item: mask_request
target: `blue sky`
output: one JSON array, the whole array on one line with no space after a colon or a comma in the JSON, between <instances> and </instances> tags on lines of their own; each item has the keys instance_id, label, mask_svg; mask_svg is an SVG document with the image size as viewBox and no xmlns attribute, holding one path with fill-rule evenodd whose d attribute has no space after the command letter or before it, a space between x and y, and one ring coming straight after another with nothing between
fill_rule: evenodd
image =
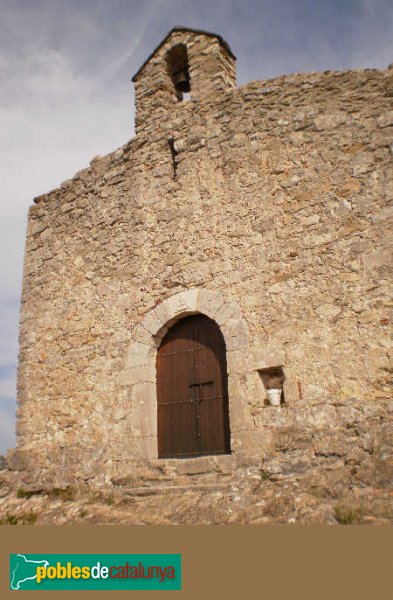
<instances>
[{"instance_id":1,"label":"blue sky","mask_svg":"<svg viewBox=\"0 0 393 600\"><path fill-rule=\"evenodd\" d=\"M183 25L218 32L228 41L238 58L238 84L255 79L265 79L290 72L375 67L383 68L393 61L393 0L143 0L0 0L0 172L2 187L0 199L0 453L14 445L15 379L19 304L26 216L33 197L50 190L88 164L93 156L114 150L133 136L133 92L130 78L153 49L174 25Z\"/></svg>"}]
</instances>

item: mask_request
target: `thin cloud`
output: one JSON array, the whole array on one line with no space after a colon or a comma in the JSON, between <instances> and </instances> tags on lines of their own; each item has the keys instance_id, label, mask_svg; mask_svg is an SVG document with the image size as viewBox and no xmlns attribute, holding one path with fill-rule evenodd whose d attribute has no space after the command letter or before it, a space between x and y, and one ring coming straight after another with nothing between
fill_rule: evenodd
<instances>
[{"instance_id":1,"label":"thin cloud","mask_svg":"<svg viewBox=\"0 0 393 600\"><path fill-rule=\"evenodd\" d=\"M15 444L15 404L13 399L3 398L0 397L0 454L4 454L8 448L12 448Z\"/></svg>"},{"instance_id":2,"label":"thin cloud","mask_svg":"<svg viewBox=\"0 0 393 600\"><path fill-rule=\"evenodd\" d=\"M15 397L16 387L16 382L14 372L11 377L5 378L0 379L0 398L13 398Z\"/></svg>"}]
</instances>

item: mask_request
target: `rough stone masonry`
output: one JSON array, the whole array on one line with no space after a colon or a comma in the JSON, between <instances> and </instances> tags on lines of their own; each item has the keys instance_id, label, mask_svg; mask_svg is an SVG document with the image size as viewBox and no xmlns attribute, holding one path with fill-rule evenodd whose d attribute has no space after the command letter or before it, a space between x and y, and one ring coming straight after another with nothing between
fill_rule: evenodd
<instances>
[{"instance_id":1,"label":"rough stone masonry","mask_svg":"<svg viewBox=\"0 0 393 600\"><path fill-rule=\"evenodd\" d=\"M247 465L257 465L263 477L299 481L306 490L320 485L370 486L375 490L390 490L393 478L393 407L390 395L391 276L393 197L393 68L288 75L235 87L235 56L219 35L175 26L135 75L136 137L106 157L98 157L58 189L36 198L29 212L20 329L17 448L8 454L8 464L34 481L85 483L95 486L115 485L145 470L176 473L228 472L245 474ZM224 335L227 352L231 455L167 460L157 458L156 354L162 340L172 325L185 316L199 312L215 320ZM264 382L269 371L285 373L281 406L269 406ZM169 57L185 62L187 94L179 91Z\"/></svg>"}]
</instances>

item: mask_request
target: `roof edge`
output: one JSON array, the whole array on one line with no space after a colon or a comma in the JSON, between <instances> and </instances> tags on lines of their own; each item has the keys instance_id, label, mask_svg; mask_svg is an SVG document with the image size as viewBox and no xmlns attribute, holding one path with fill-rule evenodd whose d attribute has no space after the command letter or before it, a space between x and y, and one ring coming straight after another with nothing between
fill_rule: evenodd
<instances>
[{"instance_id":1,"label":"roof edge","mask_svg":"<svg viewBox=\"0 0 393 600\"><path fill-rule=\"evenodd\" d=\"M205 35L217 38L220 43L234 60L236 60L236 57L232 51L228 43L224 39L221 35L211 32L204 30L181 26L174 26L168 33L165 37L156 47L147 58L132 78L131 81L135 82L138 76L145 66L162 46L173 33L177 31L188 32Z\"/></svg>"}]
</instances>

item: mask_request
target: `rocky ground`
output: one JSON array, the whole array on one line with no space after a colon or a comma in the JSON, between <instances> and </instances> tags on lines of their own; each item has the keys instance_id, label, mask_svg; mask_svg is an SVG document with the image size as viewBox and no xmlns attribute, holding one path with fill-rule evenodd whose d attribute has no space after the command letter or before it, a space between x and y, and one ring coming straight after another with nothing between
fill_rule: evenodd
<instances>
[{"instance_id":1,"label":"rocky ground","mask_svg":"<svg viewBox=\"0 0 393 600\"><path fill-rule=\"evenodd\" d=\"M25 483L21 473L8 471L5 467L0 473L0 524L224 524L393 524L393 491L390 486L376 487L343 477L342 465L332 462L322 474L316 464L317 479L312 483L313 469L301 476L297 473L274 473L274 462L233 466L232 457L228 457L228 468L205 469L203 459L188 461L184 473L172 473L169 469L147 468L136 476L114 481L108 486L94 489L91 485L47 484L41 485L36 482Z\"/></svg>"}]
</instances>

